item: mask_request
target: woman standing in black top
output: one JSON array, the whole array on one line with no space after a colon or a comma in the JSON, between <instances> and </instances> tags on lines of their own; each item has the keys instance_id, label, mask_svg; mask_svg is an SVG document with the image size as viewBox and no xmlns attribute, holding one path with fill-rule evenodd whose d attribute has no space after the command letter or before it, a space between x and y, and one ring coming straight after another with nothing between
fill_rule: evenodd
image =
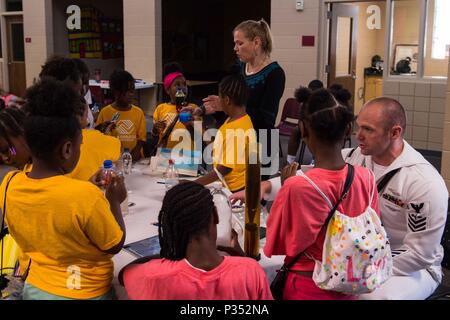
<instances>
[{"instance_id":1,"label":"woman standing in black top","mask_svg":"<svg viewBox=\"0 0 450 320\"><path fill-rule=\"evenodd\" d=\"M240 73L244 76L246 82L249 90L249 98L246 106L246 110L252 121L253 125L259 136L261 134L260 129L267 129L267 148L265 153L273 159L278 156L278 152L272 152L270 129L274 129L280 101L285 89L285 74L283 70L277 62L271 60L270 55L272 51L272 36L268 25L262 18L260 21L248 20L241 23L234 29L233 33L235 46L234 49L239 60ZM218 96L209 96L203 100L205 109L207 114L222 110ZM262 179L278 171L278 167L272 169L270 174L266 172ZM263 165L263 167L270 167L270 163ZM274 147L278 148L279 144L278 140ZM261 142L265 143L265 138Z\"/></svg>"}]
</instances>

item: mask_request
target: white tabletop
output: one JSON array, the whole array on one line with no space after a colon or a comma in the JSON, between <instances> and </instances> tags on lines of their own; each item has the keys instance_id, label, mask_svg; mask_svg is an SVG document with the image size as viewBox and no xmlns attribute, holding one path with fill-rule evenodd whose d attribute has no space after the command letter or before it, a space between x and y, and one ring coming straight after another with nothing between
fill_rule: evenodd
<instances>
[{"instance_id":1,"label":"white tabletop","mask_svg":"<svg viewBox=\"0 0 450 320\"><path fill-rule=\"evenodd\" d=\"M129 208L129 213L124 219L126 230L126 238L125 245L154 236L158 234L158 228L152 224L157 222L160 209L165 192L165 185L161 184L162 180L161 174L156 173L151 175L142 173L149 170L148 165L138 164L133 165L133 172L124 179L129 192L128 197L128 202L136 204ZM129 263L138 258L126 250L122 249L118 254L113 257L114 267L114 279L113 283L117 294L120 299L127 299L125 289L119 285L117 277L121 269ZM269 259L263 253L262 248L266 239L262 239L260 248L261 258L259 262L265 271L270 283L270 281L275 277L276 271L282 264L284 260L284 256L275 256Z\"/></svg>"}]
</instances>

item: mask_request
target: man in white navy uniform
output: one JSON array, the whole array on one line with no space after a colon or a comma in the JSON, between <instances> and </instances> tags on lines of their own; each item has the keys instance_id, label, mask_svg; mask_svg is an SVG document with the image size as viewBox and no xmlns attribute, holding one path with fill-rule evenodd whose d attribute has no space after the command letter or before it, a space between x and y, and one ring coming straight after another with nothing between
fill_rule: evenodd
<instances>
[{"instance_id":1,"label":"man in white navy uniform","mask_svg":"<svg viewBox=\"0 0 450 320\"><path fill-rule=\"evenodd\" d=\"M361 142L357 149L343 149L343 157L351 164L365 166L373 171L379 186L388 174L392 176L379 193L381 218L390 240L393 257L393 277L372 293L361 295L361 299L380 299L399 300L424 299L431 295L442 280L441 262L443 257L443 249L440 243L446 221L448 200L448 192L442 177L429 162L403 139L406 125L406 117L404 109L398 101L388 98L376 98L366 104L360 112L356 121L359 128L356 138ZM267 199L273 199L281 187L280 177L269 180L262 185L262 192L267 193Z\"/></svg>"},{"instance_id":2,"label":"man in white navy uniform","mask_svg":"<svg viewBox=\"0 0 450 320\"><path fill-rule=\"evenodd\" d=\"M388 98L376 98L365 105L359 114L356 122L359 128L356 137L360 143L358 148L343 150L343 155L348 163L365 166L373 171L378 183L390 172L399 169L379 192L381 218L390 240L393 257L393 277L371 294L361 295L361 299L424 299L431 295L442 280L441 262L443 257L443 249L440 243L446 221L448 200L448 191L442 178L433 166L419 153L410 146L403 138L406 126L406 117L404 109L398 101Z\"/></svg>"}]
</instances>

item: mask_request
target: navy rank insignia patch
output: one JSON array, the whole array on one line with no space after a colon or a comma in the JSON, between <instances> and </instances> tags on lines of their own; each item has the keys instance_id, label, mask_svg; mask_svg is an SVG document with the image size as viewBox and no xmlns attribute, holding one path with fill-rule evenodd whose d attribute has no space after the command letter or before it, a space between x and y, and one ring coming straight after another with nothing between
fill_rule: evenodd
<instances>
[{"instance_id":1,"label":"navy rank insignia patch","mask_svg":"<svg viewBox=\"0 0 450 320\"><path fill-rule=\"evenodd\" d=\"M427 228L427 218L425 214L422 213L426 212L425 210L425 203L410 203L409 209L408 212L408 225L409 229L413 232L425 231Z\"/></svg>"}]
</instances>

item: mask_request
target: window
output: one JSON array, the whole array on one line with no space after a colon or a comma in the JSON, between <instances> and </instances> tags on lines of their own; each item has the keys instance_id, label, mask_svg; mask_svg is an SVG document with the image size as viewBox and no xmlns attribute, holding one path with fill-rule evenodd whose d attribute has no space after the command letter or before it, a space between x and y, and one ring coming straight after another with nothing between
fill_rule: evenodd
<instances>
[{"instance_id":1,"label":"window","mask_svg":"<svg viewBox=\"0 0 450 320\"><path fill-rule=\"evenodd\" d=\"M24 62L25 60L24 43L24 35L23 24L21 23L12 23L11 25L12 41L12 61L17 62Z\"/></svg>"},{"instance_id":2,"label":"window","mask_svg":"<svg viewBox=\"0 0 450 320\"><path fill-rule=\"evenodd\" d=\"M351 62L350 58L351 58L352 32L352 18L348 17L338 17L337 28L337 37L336 44L337 42L336 55L336 77L346 76L350 74Z\"/></svg>"},{"instance_id":3,"label":"window","mask_svg":"<svg viewBox=\"0 0 450 320\"><path fill-rule=\"evenodd\" d=\"M427 78L447 78L448 74L448 64L450 53L450 20L447 15L450 11L450 0L389 0L391 11L390 19L391 23L390 42L390 58L389 63L390 75L420 79Z\"/></svg>"},{"instance_id":4,"label":"window","mask_svg":"<svg viewBox=\"0 0 450 320\"><path fill-rule=\"evenodd\" d=\"M420 16L421 0L392 0L391 23L392 21L391 28L391 40L390 65L391 75L410 76L415 77L418 69L419 49Z\"/></svg>"},{"instance_id":5,"label":"window","mask_svg":"<svg viewBox=\"0 0 450 320\"><path fill-rule=\"evenodd\" d=\"M424 67L424 77L447 77L450 42L450 22L448 18L448 14L450 11L450 1L446 0L428 0L427 25L425 46Z\"/></svg>"},{"instance_id":6,"label":"window","mask_svg":"<svg viewBox=\"0 0 450 320\"><path fill-rule=\"evenodd\" d=\"M22 11L23 9L22 4L22 0L6 0L6 11L10 12L13 11Z\"/></svg>"}]
</instances>

